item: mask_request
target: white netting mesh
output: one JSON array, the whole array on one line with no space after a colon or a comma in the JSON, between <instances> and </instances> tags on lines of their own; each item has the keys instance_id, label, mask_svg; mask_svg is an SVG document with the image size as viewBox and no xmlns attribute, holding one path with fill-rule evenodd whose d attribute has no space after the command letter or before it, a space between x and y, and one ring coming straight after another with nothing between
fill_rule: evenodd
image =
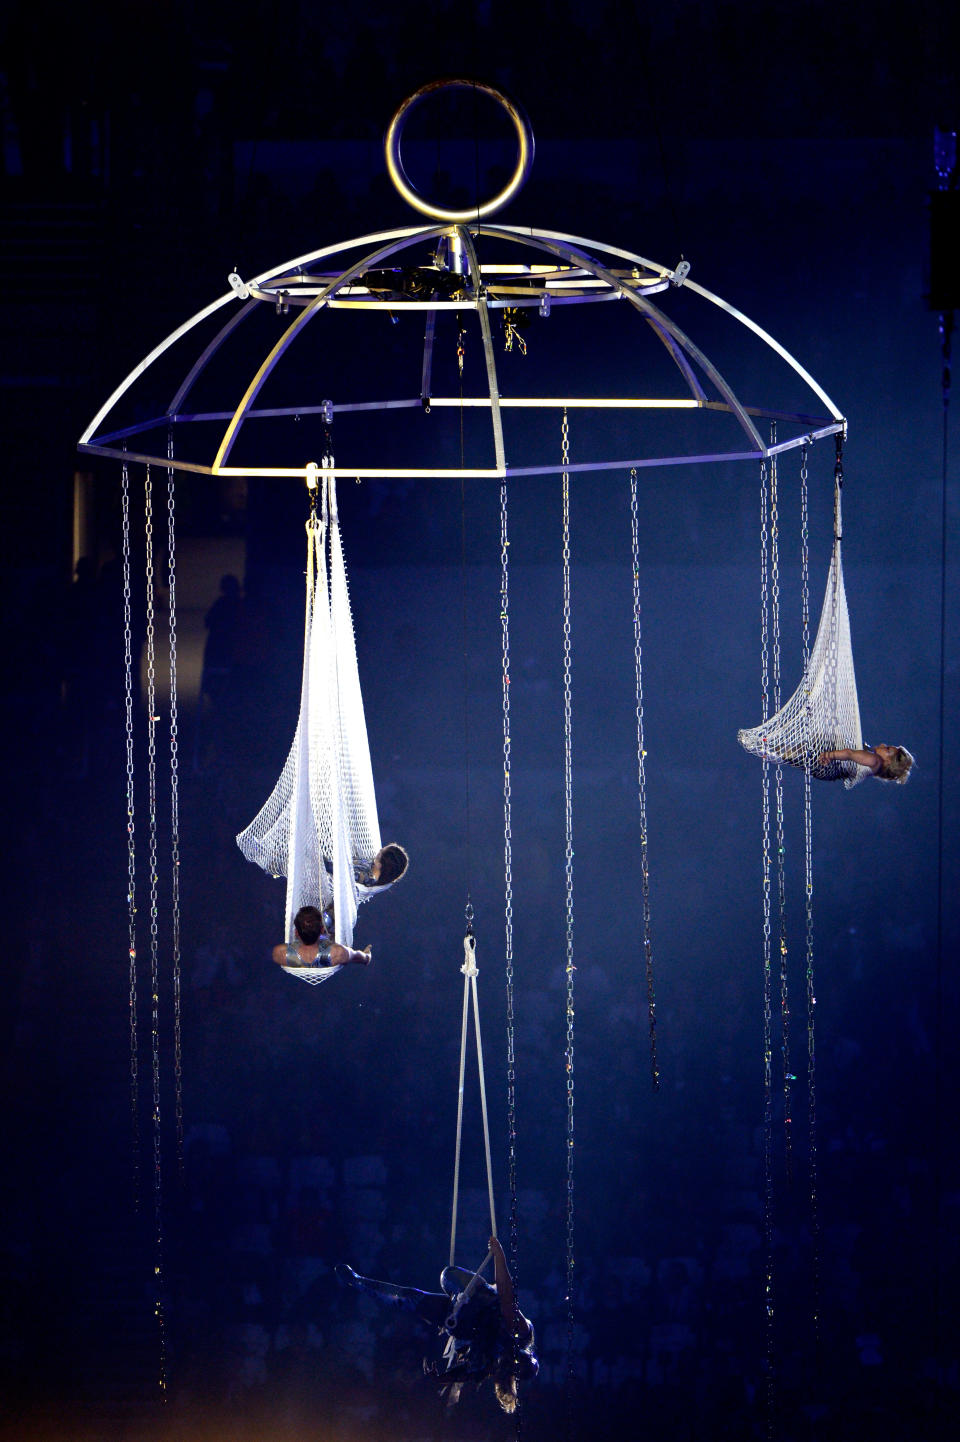
<instances>
[{"instance_id":1,"label":"white netting mesh","mask_svg":"<svg viewBox=\"0 0 960 1442\"><path fill-rule=\"evenodd\" d=\"M834 541L823 609L811 654L807 676L792 696L776 714L755 728L739 730L738 740L745 749L758 757L782 761L803 769L810 760L812 776L825 780L842 780L848 789L870 774L868 769L850 761L834 761L818 766L818 757L827 750L863 748L848 612L842 571L840 539Z\"/></svg>"},{"instance_id":2,"label":"white netting mesh","mask_svg":"<svg viewBox=\"0 0 960 1442\"><path fill-rule=\"evenodd\" d=\"M312 968L308 967L290 967L284 966L282 969L291 975L299 978L312 985L316 985L328 979L342 969L340 966Z\"/></svg>"},{"instance_id":3,"label":"white netting mesh","mask_svg":"<svg viewBox=\"0 0 960 1442\"><path fill-rule=\"evenodd\" d=\"M324 479L321 516L313 515L307 524L307 574L304 655L300 711L293 743L275 789L252 822L236 839L244 856L272 875L287 877L285 937L293 940L293 918L302 905L334 910L335 940L350 947L359 901L369 893L355 881L355 865L366 869L381 844L333 478ZM311 982L320 982L339 968L285 968Z\"/></svg>"}]
</instances>

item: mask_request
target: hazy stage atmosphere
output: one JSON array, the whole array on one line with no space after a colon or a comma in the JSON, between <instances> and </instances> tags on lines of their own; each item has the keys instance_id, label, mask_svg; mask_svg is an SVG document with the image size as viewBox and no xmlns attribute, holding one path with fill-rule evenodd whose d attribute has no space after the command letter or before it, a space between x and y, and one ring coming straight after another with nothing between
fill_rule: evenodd
<instances>
[{"instance_id":1,"label":"hazy stage atmosphere","mask_svg":"<svg viewBox=\"0 0 960 1442\"><path fill-rule=\"evenodd\" d=\"M3 23L4 612L10 929L1 990L8 1158L2 1171L2 1438L337 1442L571 1438L902 1442L952 1435L957 1419L956 957L960 946L957 411L947 409L955 289L931 296L930 194L956 182L956 71L945 6L869 5L600 7L484 4L339 12L198 0L197 6L80 7L55 19L19 2ZM247 423L231 464L410 468L411 476L339 476L336 492L381 835L411 857L400 884L360 906L353 941L374 957L312 987L270 961L285 936L284 883L245 861L234 840L269 796L291 747L301 702L308 495L303 479L175 473L178 823L172 811L167 468L152 465L154 586L146 578L145 466L129 465L132 576L124 598L122 462L76 451L83 429L138 362L204 305L290 257L426 221L389 184L382 135L405 96L443 76L477 77L523 105L537 140L530 182L491 223L584 238L639 255L727 300L792 354L843 415L843 565L864 742L906 745L916 758L909 785L812 782L808 873L802 767L767 768L737 742L803 679L805 578L813 641L834 542L834 437L780 455L776 525L758 459L639 468L632 515L630 466L579 472L587 459L747 451L735 418L709 411L510 410L510 397L682 396L684 370L632 303L489 311L508 465L542 471L500 479L418 476L417 468L494 468L490 405L323 416L321 403L421 396L426 313L406 307L436 242L396 257L396 308L322 310L265 382L258 404L304 414ZM335 1267L436 1293L450 1253L466 920L475 937L496 1222L541 1367L508 1415L488 1379L445 1406L438 1330L337 1281ZM411 117L404 152L412 182L442 204L471 209L514 169L515 136L502 109L470 92L443 92ZM824 417L824 402L759 336L681 283L650 297L718 368L747 407ZM479 1268L492 1230L473 1040L464 1089L456 1263ZM263 304L196 381L194 411L231 410L295 312ZM476 309L436 312L431 395L490 396ZM161 417L228 307L121 399L108 430ZM156 636L156 866L150 859L148 592ZM225 422L171 426L174 457L213 456ZM135 978L130 935L126 695L133 719ZM564 454L569 454L569 626L565 629ZM768 936L764 939L764 774L768 775ZM480 236L479 260L501 261L505 243Z\"/></svg>"}]
</instances>

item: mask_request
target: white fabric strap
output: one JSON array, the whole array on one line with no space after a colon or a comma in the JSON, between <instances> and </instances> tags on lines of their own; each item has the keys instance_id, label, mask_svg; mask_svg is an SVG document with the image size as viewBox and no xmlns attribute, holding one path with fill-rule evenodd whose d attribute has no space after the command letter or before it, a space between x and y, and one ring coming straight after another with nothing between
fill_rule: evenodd
<instances>
[{"instance_id":1,"label":"white fabric strap","mask_svg":"<svg viewBox=\"0 0 960 1442\"><path fill-rule=\"evenodd\" d=\"M242 853L271 875L286 876L285 940L293 939L293 918L303 905L334 911L335 940L350 947L359 903L370 892L355 881L355 865L365 869L382 846L377 812L333 476L322 472L318 493L321 511L308 519L304 649L300 710L293 743L274 790L251 824L236 837ZM294 973L314 982L325 980L340 968L296 968Z\"/></svg>"},{"instance_id":2,"label":"white fabric strap","mask_svg":"<svg viewBox=\"0 0 960 1442\"><path fill-rule=\"evenodd\" d=\"M472 998L484 1142L491 1235L496 1236L496 1225L491 1156L477 985L476 940L471 931L464 936L464 962L461 969L464 978L458 1096L455 1160L451 1220L449 1265L454 1266L459 1194L465 1071L470 1002Z\"/></svg>"}]
</instances>

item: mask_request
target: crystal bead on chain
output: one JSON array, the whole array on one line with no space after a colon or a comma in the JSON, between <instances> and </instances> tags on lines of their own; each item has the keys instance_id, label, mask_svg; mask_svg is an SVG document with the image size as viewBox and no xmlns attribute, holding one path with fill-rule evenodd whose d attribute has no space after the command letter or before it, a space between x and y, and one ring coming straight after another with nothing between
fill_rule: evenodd
<instances>
[{"instance_id":1,"label":"crystal bead on chain","mask_svg":"<svg viewBox=\"0 0 960 1442\"><path fill-rule=\"evenodd\" d=\"M503 752L505 931L506 1009L507 1021L507 1111L508 1133L508 1181L510 1202L509 1235L510 1268L516 1287L518 1248L515 1014L514 1003L512 832L510 673L508 496L506 479L502 479L500 494L501 611Z\"/></svg>"},{"instance_id":2,"label":"crystal bead on chain","mask_svg":"<svg viewBox=\"0 0 960 1442\"><path fill-rule=\"evenodd\" d=\"M775 1351L775 1305L773 1227L772 989L771 964L770 821L770 763L765 751L762 762L762 899L763 1043L763 1223L765 1258L765 1404L767 1435L772 1438L774 1405ZM762 715L769 716L770 660L769 648L770 610L768 470L765 460L760 463L761 534L761 667Z\"/></svg>"},{"instance_id":3,"label":"crystal bead on chain","mask_svg":"<svg viewBox=\"0 0 960 1442\"><path fill-rule=\"evenodd\" d=\"M184 1131L182 1077L181 977L180 868L178 737L177 628L176 573L175 472L170 466L167 473L169 633L170 713L169 722L171 809L171 922L174 1068L176 1140L177 1167L180 1178L184 1176ZM172 431L168 436L168 458L173 459Z\"/></svg>"},{"instance_id":4,"label":"crystal bead on chain","mask_svg":"<svg viewBox=\"0 0 960 1442\"><path fill-rule=\"evenodd\" d=\"M807 1051L808 1122L808 1177L812 1247L813 1299L813 1322L815 1337L819 1343L820 1280L820 1252L817 1139L815 1019L816 999L814 969L814 942L811 757L807 759L804 776L804 827L805 873ZM803 547L802 560L804 674L809 674L809 533L807 448L801 451L801 491ZM839 493L842 475L838 449L837 474L835 480L835 524L839 533Z\"/></svg>"},{"instance_id":5,"label":"crystal bead on chain","mask_svg":"<svg viewBox=\"0 0 960 1442\"><path fill-rule=\"evenodd\" d=\"M563 592L564 780L565 812L566 969L566 1045L565 1054L567 1119L566 1132L566 1296L567 1308L566 1371L568 1394L572 1395L574 1374L575 1260L574 1233L574 1035L573 888L572 765L571 614L569 471L569 427L567 411L564 407L561 437L562 448Z\"/></svg>"},{"instance_id":6,"label":"crystal bead on chain","mask_svg":"<svg viewBox=\"0 0 960 1442\"><path fill-rule=\"evenodd\" d=\"M784 1140L786 1172L789 1178L792 1164L792 1090L790 1069L789 1006L788 990L784 811L783 796L783 766L781 758L777 752L775 762L776 834L779 917L779 983L780 997L782 1080L784 1112ZM772 714L778 714L781 703L780 587L779 572L779 522L778 459L775 453L770 459L770 604L773 685ZM775 445L777 436L776 422L771 422L771 446Z\"/></svg>"},{"instance_id":7,"label":"crystal bead on chain","mask_svg":"<svg viewBox=\"0 0 960 1442\"><path fill-rule=\"evenodd\" d=\"M163 1279L163 1260L164 1244L162 1198L159 1002L158 882L157 837L156 734L155 604L154 539L152 481L151 470L147 465L145 477L146 603L149 871L151 963L151 1032L154 1195L154 1310L158 1325L160 1350L159 1367L159 1388L165 1398L167 1390L167 1369Z\"/></svg>"}]
</instances>

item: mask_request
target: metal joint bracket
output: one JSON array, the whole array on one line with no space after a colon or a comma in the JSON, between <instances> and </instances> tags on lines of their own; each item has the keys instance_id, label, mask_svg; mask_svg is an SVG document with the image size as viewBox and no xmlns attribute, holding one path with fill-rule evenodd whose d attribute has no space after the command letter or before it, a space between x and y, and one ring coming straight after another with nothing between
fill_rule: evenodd
<instances>
[{"instance_id":1,"label":"metal joint bracket","mask_svg":"<svg viewBox=\"0 0 960 1442\"><path fill-rule=\"evenodd\" d=\"M332 400L328 399L322 401L321 413L323 423L328 426L333 425L334 413L334 406Z\"/></svg>"},{"instance_id":2,"label":"metal joint bracket","mask_svg":"<svg viewBox=\"0 0 960 1442\"><path fill-rule=\"evenodd\" d=\"M249 288L236 271L229 273L228 279L228 283L239 298L245 300L250 297L250 292Z\"/></svg>"},{"instance_id":3,"label":"metal joint bracket","mask_svg":"<svg viewBox=\"0 0 960 1442\"><path fill-rule=\"evenodd\" d=\"M691 263L685 260L681 260L676 267L670 278L673 285L677 287L681 286L686 279L690 272L691 267Z\"/></svg>"}]
</instances>

